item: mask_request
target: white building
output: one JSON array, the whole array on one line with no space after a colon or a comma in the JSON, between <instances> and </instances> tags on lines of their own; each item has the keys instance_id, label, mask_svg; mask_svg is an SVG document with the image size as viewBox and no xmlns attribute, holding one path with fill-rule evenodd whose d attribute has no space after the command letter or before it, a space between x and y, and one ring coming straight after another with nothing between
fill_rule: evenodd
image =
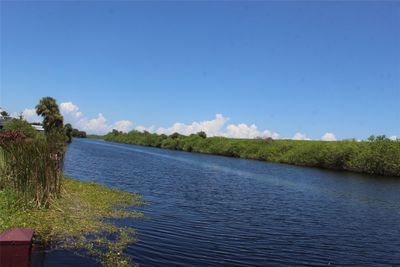
<instances>
[{"instance_id":1,"label":"white building","mask_svg":"<svg viewBox=\"0 0 400 267\"><path fill-rule=\"evenodd\" d=\"M42 125L31 125L35 130L40 132L44 131L44 129Z\"/></svg>"}]
</instances>

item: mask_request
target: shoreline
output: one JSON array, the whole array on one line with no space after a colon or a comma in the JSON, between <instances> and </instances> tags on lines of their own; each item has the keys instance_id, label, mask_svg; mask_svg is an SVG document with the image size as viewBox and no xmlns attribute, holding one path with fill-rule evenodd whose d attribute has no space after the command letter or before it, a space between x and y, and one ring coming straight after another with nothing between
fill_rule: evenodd
<instances>
[{"instance_id":1,"label":"shoreline","mask_svg":"<svg viewBox=\"0 0 400 267\"><path fill-rule=\"evenodd\" d=\"M54 249L64 249L74 251L78 250L100 262L105 266L130 266L132 263L130 258L124 255L123 250L130 244L136 242L135 231L131 228L121 228L112 223L109 219L128 218L139 218L144 215L139 212L126 210L131 206L142 205L143 202L139 194L110 188L93 182L85 182L63 177L61 197L53 200L49 208L38 208L20 204L11 190L0 190L0 211L2 215L0 219L0 231L16 227L32 228L35 232L35 237L43 242L45 247L50 247Z\"/></svg>"},{"instance_id":2,"label":"shoreline","mask_svg":"<svg viewBox=\"0 0 400 267\"><path fill-rule=\"evenodd\" d=\"M180 150L164 148L157 147L138 144L125 143L113 141L109 141L99 138L86 138L89 139L118 144L132 145L141 147L165 150L181 152L193 154L212 156L242 160L248 160L255 161L263 163L275 164L280 165L287 165L295 167L308 168L320 170L329 171L340 173L348 174L357 175L364 177L372 178L377 177L384 179L396 179L396 180L400 178L400 176L388 176L373 174L341 169L333 169L321 167L310 166L302 165L298 165L280 162L267 161L262 159L253 159L237 157L229 156L218 154L213 154L200 152Z\"/></svg>"},{"instance_id":3,"label":"shoreline","mask_svg":"<svg viewBox=\"0 0 400 267\"><path fill-rule=\"evenodd\" d=\"M381 140L378 138L372 141L366 141L358 142L353 140L335 141L330 142L318 141L279 140L265 139L237 139L221 137L202 137L197 134L189 135L191 136L175 135L168 136L134 131L129 133L114 132L103 136L90 136L88 138L119 143L140 145L143 146L197 153L230 157L299 166L333 170L334 171L343 171L388 177L400 177L400 142L386 139Z\"/></svg>"}]
</instances>

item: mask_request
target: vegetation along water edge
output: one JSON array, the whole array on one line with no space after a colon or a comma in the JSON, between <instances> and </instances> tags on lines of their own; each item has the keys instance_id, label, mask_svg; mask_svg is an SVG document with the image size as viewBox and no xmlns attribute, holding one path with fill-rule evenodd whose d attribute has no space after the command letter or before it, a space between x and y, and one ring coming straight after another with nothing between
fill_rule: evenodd
<instances>
[{"instance_id":1,"label":"vegetation along water edge","mask_svg":"<svg viewBox=\"0 0 400 267\"><path fill-rule=\"evenodd\" d=\"M63 170L64 156L75 130L82 138L87 135L69 125L64 125L62 116L54 98L44 96L36 108L37 114L43 117L43 131L37 131L28 123L21 118L9 120L0 131L0 232L12 228L24 227L33 229L35 233L35 239L40 240L47 250L56 249L68 249L80 254L89 255L106 266L132 266L132 258L125 256L124 250L128 244L135 242L135 229L120 227L113 223L113 219L122 218L135 218L143 216L140 212L133 211L130 207L143 204L139 194L112 189L92 182L85 182L63 177Z\"/></svg>"},{"instance_id":2,"label":"vegetation along water edge","mask_svg":"<svg viewBox=\"0 0 400 267\"><path fill-rule=\"evenodd\" d=\"M95 136L108 141L178 150L250 159L304 166L356 172L376 175L400 177L400 139L392 140L384 136L371 136L368 140L362 141L355 140L329 141L297 140L275 140L270 138L264 139L238 139L222 137L209 137L203 132L187 136L176 133L169 135L146 132L140 132L135 130L125 133L114 130L103 136Z\"/></svg>"}]
</instances>

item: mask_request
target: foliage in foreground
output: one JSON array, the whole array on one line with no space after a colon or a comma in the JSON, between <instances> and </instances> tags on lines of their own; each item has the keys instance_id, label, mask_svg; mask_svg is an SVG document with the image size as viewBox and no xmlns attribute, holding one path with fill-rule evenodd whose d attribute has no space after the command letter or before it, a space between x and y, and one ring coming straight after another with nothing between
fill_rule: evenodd
<instances>
[{"instance_id":1,"label":"foliage in foreground","mask_svg":"<svg viewBox=\"0 0 400 267\"><path fill-rule=\"evenodd\" d=\"M112 218L141 217L141 213L125 209L133 205L141 205L142 201L139 195L108 188L94 183L84 182L63 178L61 197L52 201L48 208L27 207L22 204L14 192L8 189L0 190L0 231L13 227L29 227L35 229L35 233L44 240L49 242L51 248L58 248L71 249L88 253L98 259L106 266L127 266L131 264L130 259L123 254L124 247L136 240L132 228L120 228L103 218Z\"/></svg>"},{"instance_id":2,"label":"foliage in foreground","mask_svg":"<svg viewBox=\"0 0 400 267\"><path fill-rule=\"evenodd\" d=\"M35 130L25 120L14 120L6 125L6 131L0 131L0 231L15 227L28 227L33 228L37 236L47 244L46 249L50 247L70 249L86 252L98 259L106 266L126 266L131 264L130 259L124 256L123 251L126 245L134 241L134 234L131 228L122 229L103 219L108 218L139 217L140 213L127 211L125 207L141 203L139 196L125 192L114 190L92 183L80 182L62 178L63 161L66 146L66 142L71 142L73 136L86 137L86 133L73 129L70 123L63 127L63 118L60 113L56 100L50 97L43 97L36 108L37 114L43 117L43 123L45 134L36 134Z\"/></svg>"},{"instance_id":3,"label":"foliage in foreground","mask_svg":"<svg viewBox=\"0 0 400 267\"><path fill-rule=\"evenodd\" d=\"M213 137L207 138L202 134L193 134L189 136L184 136L176 133L170 136L153 134L148 132L144 132L132 131L128 133L122 133L117 131L113 131L103 137L103 140L132 144L203 153L260 160L304 166L325 168L329 169L344 170L378 175L391 176L400 176L400 141L393 141L383 136L377 137L372 137L367 141L358 142L354 140L334 141L336 142L316 141L280 140L264 139L238 139L219 137Z\"/></svg>"},{"instance_id":4,"label":"foliage in foreground","mask_svg":"<svg viewBox=\"0 0 400 267\"><path fill-rule=\"evenodd\" d=\"M5 133L0 134L0 157L2 162L0 165L0 189L6 189L13 190L21 201L27 204L35 206L45 206L49 205L50 201L58 197L60 193L63 158L65 149L63 139L55 135L48 136L44 138L27 139L22 133L10 131Z\"/></svg>"},{"instance_id":5,"label":"foliage in foreground","mask_svg":"<svg viewBox=\"0 0 400 267\"><path fill-rule=\"evenodd\" d=\"M0 189L8 189L16 193L19 199L30 205L37 206L47 206L54 199L59 197L61 184L60 179L62 172L66 141L71 141L73 130L71 125L63 126L63 119L55 99L48 97L43 97L36 107L37 114L43 117L43 126L45 130L45 134L37 133L33 127L23 119L15 119L5 124L4 128L0 133L0 157L2 161L0 165Z\"/></svg>"},{"instance_id":6,"label":"foliage in foreground","mask_svg":"<svg viewBox=\"0 0 400 267\"><path fill-rule=\"evenodd\" d=\"M25 135L25 137L30 138L36 138L39 133L26 121L25 120L13 119L13 120L5 124L3 130L4 132L11 131L18 131Z\"/></svg>"}]
</instances>

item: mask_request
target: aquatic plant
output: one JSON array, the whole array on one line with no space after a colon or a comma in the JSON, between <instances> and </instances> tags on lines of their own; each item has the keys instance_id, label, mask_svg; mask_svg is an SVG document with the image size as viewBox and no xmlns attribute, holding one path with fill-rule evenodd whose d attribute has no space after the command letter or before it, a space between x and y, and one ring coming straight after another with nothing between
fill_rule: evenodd
<instances>
[{"instance_id":1,"label":"aquatic plant","mask_svg":"<svg viewBox=\"0 0 400 267\"><path fill-rule=\"evenodd\" d=\"M59 198L53 200L47 208L39 207L31 207L27 208L18 201L18 197L13 190L5 189L0 191L0 231L14 227L29 227L35 229L35 235L45 242L46 249L68 249L80 254L92 256L106 266L132 266L132 259L124 255L124 248L136 240L135 233L132 228L119 227L108 219L129 218L141 217L142 213L126 209L134 205L142 205L141 195L113 189L90 182L83 182L62 177L63 185Z\"/></svg>"}]
</instances>

